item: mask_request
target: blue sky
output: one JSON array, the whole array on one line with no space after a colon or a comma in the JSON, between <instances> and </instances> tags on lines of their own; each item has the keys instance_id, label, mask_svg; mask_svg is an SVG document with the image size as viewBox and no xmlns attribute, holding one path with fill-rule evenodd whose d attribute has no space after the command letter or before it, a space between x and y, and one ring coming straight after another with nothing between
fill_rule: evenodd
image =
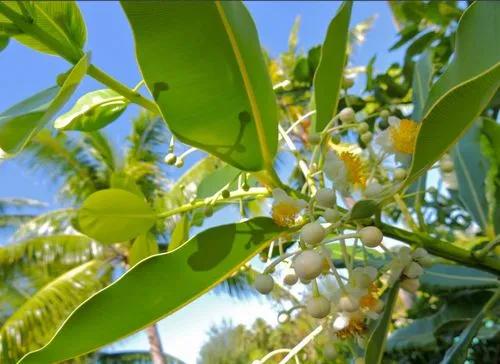
<instances>
[{"instance_id":1,"label":"blue sky","mask_svg":"<svg viewBox=\"0 0 500 364\"><path fill-rule=\"evenodd\" d=\"M255 299L243 303L225 296L208 294L184 308L179 312L159 322L165 350L190 364L195 363L198 351L204 340L209 327L225 318L231 319L236 323L250 324L258 315L274 322L276 315L269 304ZM92 62L124 83L132 87L141 79L135 62L132 35L124 15L117 2L95 2L87 1L79 3L87 25L88 35L87 49L92 51ZM297 15L301 15L301 28L299 34L299 49L306 51L312 46L322 42L328 24L340 3L332 1L328 2L301 1L281 2L246 2L256 22L262 44L273 56L286 49L290 29ZM10 106L37 92L54 84L57 75L70 67L63 59L35 52L13 41L0 55L0 110L4 110ZM396 33L386 2L357 2L353 9L352 26L376 13L377 18L365 44L357 49L351 60L352 65L365 65L374 54L379 54L374 68L381 70L402 56L400 52L390 53L386 51L395 41ZM58 206L54 196L57 187L39 175L35 175L21 168L16 159L0 163L0 197L14 196L35 198L47 202L53 207ZM122 145L124 137L130 129L130 117L137 113L138 107L130 107L118 121L107 127L105 131L117 146ZM115 344L111 349L146 349L146 335L136 335L120 344ZM87 92L104 87L90 78L86 78L79 88L72 101Z\"/></svg>"}]
</instances>

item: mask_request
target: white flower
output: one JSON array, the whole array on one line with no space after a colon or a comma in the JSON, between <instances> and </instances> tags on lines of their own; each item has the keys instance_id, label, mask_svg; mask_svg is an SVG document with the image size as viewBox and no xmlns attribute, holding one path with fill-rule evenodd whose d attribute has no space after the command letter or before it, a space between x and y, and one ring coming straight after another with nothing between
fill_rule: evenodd
<instances>
[{"instance_id":1,"label":"white flower","mask_svg":"<svg viewBox=\"0 0 500 364\"><path fill-rule=\"evenodd\" d=\"M338 154L335 152L329 152L325 158L324 171L325 175L333 182L335 188L345 195L349 194L354 187L359 187L364 188L366 183L366 177L365 168L360 158L352 152L342 152Z\"/></svg>"},{"instance_id":2,"label":"white flower","mask_svg":"<svg viewBox=\"0 0 500 364\"><path fill-rule=\"evenodd\" d=\"M385 151L389 153L394 153L399 160L404 159L408 159L414 152L417 134L419 129L419 124L409 119L400 119L391 115L388 119L389 127L377 136L376 141L382 148Z\"/></svg>"},{"instance_id":3,"label":"white flower","mask_svg":"<svg viewBox=\"0 0 500 364\"><path fill-rule=\"evenodd\" d=\"M289 226L294 224L299 212L307 206L307 203L303 200L298 200L291 197L287 195L285 191L279 188L277 188L272 191L273 199L274 199L272 207L272 216L274 220L278 225L285 226Z\"/></svg>"}]
</instances>

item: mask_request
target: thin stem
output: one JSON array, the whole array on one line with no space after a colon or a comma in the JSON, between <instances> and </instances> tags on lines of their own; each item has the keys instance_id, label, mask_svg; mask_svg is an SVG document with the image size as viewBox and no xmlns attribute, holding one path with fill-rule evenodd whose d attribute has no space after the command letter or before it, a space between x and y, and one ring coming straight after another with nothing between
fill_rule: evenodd
<instances>
[{"instance_id":1,"label":"thin stem","mask_svg":"<svg viewBox=\"0 0 500 364\"><path fill-rule=\"evenodd\" d=\"M344 283L343 283L341 278L334 264L330 254L328 250L327 250L325 246L321 247L324 257L326 258L329 265L336 279L340 289L341 289L344 294L347 294Z\"/></svg>"},{"instance_id":2,"label":"thin stem","mask_svg":"<svg viewBox=\"0 0 500 364\"><path fill-rule=\"evenodd\" d=\"M293 123L291 125L285 132L287 134L288 134L298 125L305 120L310 116L316 113L316 110L314 110L310 111L302 116Z\"/></svg>"}]
</instances>

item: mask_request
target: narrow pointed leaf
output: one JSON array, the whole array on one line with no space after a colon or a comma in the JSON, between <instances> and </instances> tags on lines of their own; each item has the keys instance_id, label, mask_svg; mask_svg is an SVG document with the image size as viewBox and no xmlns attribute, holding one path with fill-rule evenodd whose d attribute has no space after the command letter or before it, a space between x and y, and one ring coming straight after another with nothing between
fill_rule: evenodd
<instances>
[{"instance_id":1,"label":"narrow pointed leaf","mask_svg":"<svg viewBox=\"0 0 500 364\"><path fill-rule=\"evenodd\" d=\"M378 364L382 362L384 352L391 320L392 313L396 302L399 289L399 284L397 283L391 287L387 293L387 298L385 301L384 310L376 323L368 339L366 348L365 359L365 363Z\"/></svg>"},{"instance_id":2,"label":"narrow pointed leaf","mask_svg":"<svg viewBox=\"0 0 500 364\"><path fill-rule=\"evenodd\" d=\"M482 325L483 321L490 310L494 308L500 298L500 290L497 290L496 292L477 315L469 324L461 334L456 342L447 351L441 363L442 364L461 364L465 362L467 358L467 351L474 337Z\"/></svg>"},{"instance_id":3,"label":"narrow pointed leaf","mask_svg":"<svg viewBox=\"0 0 500 364\"><path fill-rule=\"evenodd\" d=\"M332 20L328 28L326 37L322 47L320 61L314 77L314 96L316 107L316 131L319 132L323 130L328 123L337 113L337 106L342 83L348 48L349 31L349 27L352 5L352 1L344 1L335 16Z\"/></svg>"},{"instance_id":4,"label":"narrow pointed leaf","mask_svg":"<svg viewBox=\"0 0 500 364\"><path fill-rule=\"evenodd\" d=\"M458 265L442 264L436 264L431 267L424 270L424 274L420 278L421 286L420 290L435 294L457 292L467 290L478 290L499 287L500 283L495 275L490 273L467 267Z\"/></svg>"},{"instance_id":5,"label":"narrow pointed leaf","mask_svg":"<svg viewBox=\"0 0 500 364\"><path fill-rule=\"evenodd\" d=\"M496 235L500 234L500 124L488 118L483 119L482 133L483 137L481 141L481 149L488 162L488 170L486 180L486 196L489 207L489 216L493 223L495 234Z\"/></svg>"},{"instance_id":6,"label":"narrow pointed leaf","mask_svg":"<svg viewBox=\"0 0 500 364\"><path fill-rule=\"evenodd\" d=\"M127 100L122 96L116 92L110 89L103 89L90 92L79 99L71 110L57 118L54 123L54 127L58 129L65 130L95 131L104 127L116 120L125 110L128 104Z\"/></svg>"},{"instance_id":7,"label":"narrow pointed leaf","mask_svg":"<svg viewBox=\"0 0 500 364\"><path fill-rule=\"evenodd\" d=\"M144 3L140 1L123 1L122 5L134 33L138 63L147 86L151 92L171 130L181 141L204 150L243 170L255 171L271 167L277 146L277 111L276 102L261 50L256 29L249 12L241 2L176 1Z\"/></svg>"},{"instance_id":8,"label":"narrow pointed leaf","mask_svg":"<svg viewBox=\"0 0 500 364\"><path fill-rule=\"evenodd\" d=\"M92 194L85 200L78 212L78 219L79 229L87 235L103 243L109 243L125 241L132 239L141 234L145 233L153 226L156 221L156 214L147 203L144 199L131 192L119 189L107 189Z\"/></svg>"},{"instance_id":9,"label":"narrow pointed leaf","mask_svg":"<svg viewBox=\"0 0 500 364\"><path fill-rule=\"evenodd\" d=\"M498 35L500 31L500 24L497 20L500 16L500 8L493 3L480 1L472 4L464 13L460 21L456 35L455 54L453 59L443 74L432 87L427 100L421 127L417 139L412 163L406 183L412 182L436 161L456 142L482 110L486 107L500 85L500 52L498 52Z\"/></svg>"},{"instance_id":10,"label":"narrow pointed leaf","mask_svg":"<svg viewBox=\"0 0 500 364\"><path fill-rule=\"evenodd\" d=\"M48 363L62 361L94 350L137 331L181 308L225 279L243 263L249 259L271 240L278 236L282 230L268 218L256 218L242 223L224 225L205 230L174 251L156 255L139 263L115 282L89 299L76 309L49 343L43 348L26 356L20 363Z\"/></svg>"},{"instance_id":11,"label":"narrow pointed leaf","mask_svg":"<svg viewBox=\"0 0 500 364\"><path fill-rule=\"evenodd\" d=\"M45 90L17 104L0 114L0 154L14 155L21 151L33 136L37 134L68 100L76 89L78 85L85 75L89 64L89 58L86 54L71 70L64 81L61 87L55 86Z\"/></svg>"},{"instance_id":12,"label":"narrow pointed leaf","mask_svg":"<svg viewBox=\"0 0 500 364\"><path fill-rule=\"evenodd\" d=\"M86 40L86 27L77 3L73 1L34 1L30 2L23 2L25 9L33 21L32 26L36 27L53 38L63 47L67 49L73 49L75 54L84 47ZM13 36L16 40L25 45L38 51L51 54L57 54L55 51L36 38L25 32ZM2 7L7 7L7 11L12 11L20 17L23 13L19 6L19 2L9 1L11 2L2 2ZM13 20L8 14L0 8L0 13L5 13L6 18Z\"/></svg>"},{"instance_id":13,"label":"narrow pointed leaf","mask_svg":"<svg viewBox=\"0 0 500 364\"><path fill-rule=\"evenodd\" d=\"M453 150L453 158L458 187L458 195L460 200L475 221L483 230L483 232L493 231L493 228L489 220L486 195L486 187L485 183L488 169L488 162L481 152L480 146L481 130L480 120L478 120L457 144Z\"/></svg>"}]
</instances>

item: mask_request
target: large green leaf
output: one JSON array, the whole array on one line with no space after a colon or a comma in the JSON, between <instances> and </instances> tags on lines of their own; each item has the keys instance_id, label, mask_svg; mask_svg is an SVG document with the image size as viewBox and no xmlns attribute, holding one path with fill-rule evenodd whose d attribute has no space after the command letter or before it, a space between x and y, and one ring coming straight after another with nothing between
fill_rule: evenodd
<instances>
[{"instance_id":1,"label":"large green leaf","mask_svg":"<svg viewBox=\"0 0 500 364\"><path fill-rule=\"evenodd\" d=\"M229 186L236 186L235 180L237 176L241 173L241 171L229 165L228 165L214 171L203 179L198 186L197 193L197 198L205 198L209 197L213 195L220 190L229 183L234 182Z\"/></svg>"},{"instance_id":2,"label":"large green leaf","mask_svg":"<svg viewBox=\"0 0 500 364\"><path fill-rule=\"evenodd\" d=\"M464 206L484 232L492 231L491 221L489 221L486 194L486 187L485 183L488 167L488 162L481 153L480 143L481 133L481 126L478 120L467 132L457 144L453 150L453 158L458 187L458 195L460 200Z\"/></svg>"},{"instance_id":3,"label":"large green leaf","mask_svg":"<svg viewBox=\"0 0 500 364\"><path fill-rule=\"evenodd\" d=\"M500 52L498 52L498 35L500 31L500 24L497 20L500 16L500 7L491 2L475 2L464 13L460 21L456 35L455 54L453 60L438 81L432 86L427 100L421 127L416 142L414 156L407 180L407 184L413 181L445 153L459 138L478 115L486 106L497 90L500 84Z\"/></svg>"},{"instance_id":4,"label":"large green leaf","mask_svg":"<svg viewBox=\"0 0 500 364\"><path fill-rule=\"evenodd\" d=\"M65 79L61 87L55 86L45 90L8 109L0 115L0 154L13 155L21 151L34 135L38 133L45 125L69 99L86 73L89 63L88 55L85 55L71 70Z\"/></svg>"},{"instance_id":5,"label":"large green leaf","mask_svg":"<svg viewBox=\"0 0 500 364\"><path fill-rule=\"evenodd\" d=\"M79 229L89 236L103 243L109 243L126 241L146 232L153 226L156 221L156 214L147 203L144 199L131 192L120 189L109 189L96 192L89 196L83 203L78 212L78 219Z\"/></svg>"},{"instance_id":6,"label":"large green leaf","mask_svg":"<svg viewBox=\"0 0 500 364\"><path fill-rule=\"evenodd\" d=\"M156 255L139 263L114 283L89 299L76 309L51 341L42 349L26 356L20 363L50 363L65 360L94 350L139 330L167 315L179 309L219 283L282 231L271 219L260 217L241 223L224 225L205 230L177 249L167 253Z\"/></svg>"},{"instance_id":7,"label":"large green leaf","mask_svg":"<svg viewBox=\"0 0 500 364\"><path fill-rule=\"evenodd\" d=\"M416 319L408 325L398 329L392 333L388 340L387 349L389 351L424 350L433 350L437 345L437 336L444 330L446 326L451 326L454 328L460 324L464 325L475 316L479 312L481 308L480 304L485 302L489 298L485 295L481 294L480 295L460 297L445 304L434 314L421 318Z\"/></svg>"},{"instance_id":8,"label":"large green leaf","mask_svg":"<svg viewBox=\"0 0 500 364\"><path fill-rule=\"evenodd\" d=\"M397 299L399 288L399 282L390 287L387 293L383 312L379 318L369 336L367 343L365 354L365 363L377 364L381 363L384 352L391 321L392 313Z\"/></svg>"},{"instance_id":9,"label":"large green leaf","mask_svg":"<svg viewBox=\"0 0 500 364\"><path fill-rule=\"evenodd\" d=\"M104 127L118 118L125 110L128 104L127 99L111 89L101 89L89 93L79 98L73 108L66 113L58 117L53 124L56 129L66 130L94 131Z\"/></svg>"},{"instance_id":10,"label":"large green leaf","mask_svg":"<svg viewBox=\"0 0 500 364\"><path fill-rule=\"evenodd\" d=\"M489 311L494 308L500 298L500 290L497 290L496 292L476 316L469 324L461 334L456 342L447 351L441 363L442 364L462 364L466 361L468 348L470 345L475 335L476 335Z\"/></svg>"},{"instance_id":11,"label":"large green leaf","mask_svg":"<svg viewBox=\"0 0 500 364\"><path fill-rule=\"evenodd\" d=\"M122 6L131 24L135 39L138 62L145 81L171 130L181 141L205 150L243 170L255 171L271 167L277 147L277 111L276 102L261 50L255 26L248 11L241 2L183 1L151 2L146 7L142 1L123 1Z\"/></svg>"},{"instance_id":12,"label":"large green leaf","mask_svg":"<svg viewBox=\"0 0 500 364\"><path fill-rule=\"evenodd\" d=\"M316 107L316 131L321 132L325 127L336 114L338 101L342 83L348 48L349 30L349 24L352 6L352 1L344 1L335 16L332 20L328 28L326 37L322 47L320 61L314 77L314 96Z\"/></svg>"},{"instance_id":13,"label":"large green leaf","mask_svg":"<svg viewBox=\"0 0 500 364\"><path fill-rule=\"evenodd\" d=\"M498 287L499 283L496 276L490 273L467 267L458 265L444 264L436 264L431 267L426 269L420 279L421 283L421 290L433 293L454 292L458 292L463 290L484 289Z\"/></svg>"},{"instance_id":14,"label":"large green leaf","mask_svg":"<svg viewBox=\"0 0 500 364\"><path fill-rule=\"evenodd\" d=\"M6 7L20 16L24 13L20 8L20 3L24 6L27 13L32 18L32 22L27 22L33 27L54 39L62 47L76 54L83 49L86 39L86 27L82 16L76 1L42 1L20 2L8 1L10 2L2 2L2 7ZM13 36L17 40L25 45L41 52L52 54L58 53L37 39L24 32ZM0 12L4 14L7 18L14 21L1 7Z\"/></svg>"}]
</instances>

